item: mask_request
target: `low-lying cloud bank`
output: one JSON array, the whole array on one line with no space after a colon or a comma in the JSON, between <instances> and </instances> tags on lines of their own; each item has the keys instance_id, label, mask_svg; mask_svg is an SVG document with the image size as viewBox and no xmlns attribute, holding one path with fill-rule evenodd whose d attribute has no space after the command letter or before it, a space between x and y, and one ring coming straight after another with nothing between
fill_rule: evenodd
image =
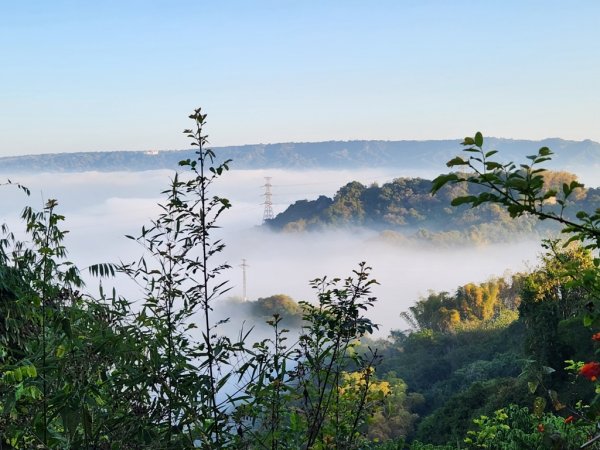
<instances>
[{"instance_id":1,"label":"low-lying cloud bank","mask_svg":"<svg viewBox=\"0 0 600 450\"><path fill-rule=\"evenodd\" d=\"M373 182L382 183L401 176L430 176L435 174L370 169L359 171L313 171L257 170L231 171L215 184L213 192L232 200L233 208L224 214L217 234L225 240L227 247L217 261L226 261L233 266L226 275L231 280L231 295L242 296L242 259L247 259L248 296L253 299L279 293L287 294L298 300L315 300L315 295L309 287L309 280L326 275L330 277L348 277L361 261L365 261L373 268L372 275L381 284L373 288L373 293L379 300L368 316L381 325L380 336L384 336L392 329L406 327L398 316L430 289L451 291L461 284L482 281L492 276L501 276L506 270L519 271L534 263L540 250L539 243L534 241L510 244L448 249L394 245L376 239L372 231L333 231L303 234L277 234L256 227L262 221L264 176L272 176L274 210L278 213L295 200L316 198L320 194L332 196L340 186L354 179L366 184ZM70 231L67 242L72 260L82 267L99 262L132 261L140 256L141 248L123 235L134 235L159 212L158 204L172 174L169 170L143 172L87 173L19 175L13 179L30 187L32 195L28 198L9 187L0 189L0 216L16 233L24 227L17 216L26 203L40 210L46 198L58 198L61 212L67 217L64 227ZM119 292L132 297L140 296L134 284L118 279ZM94 294L96 281L89 281L89 290Z\"/></svg>"}]
</instances>

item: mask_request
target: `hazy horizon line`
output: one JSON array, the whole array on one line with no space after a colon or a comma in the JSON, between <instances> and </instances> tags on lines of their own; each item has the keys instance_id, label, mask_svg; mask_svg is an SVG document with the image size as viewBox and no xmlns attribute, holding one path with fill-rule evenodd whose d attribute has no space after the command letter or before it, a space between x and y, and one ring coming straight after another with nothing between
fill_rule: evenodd
<instances>
[{"instance_id":1,"label":"hazy horizon line","mask_svg":"<svg viewBox=\"0 0 600 450\"><path fill-rule=\"evenodd\" d=\"M221 149L245 147L270 146L297 144L314 144L337 143L374 142L385 142L389 143L404 142L422 143L427 142L462 141L464 137L459 138L431 139L339 139L308 141L286 141L262 143L254 143L223 145L214 146L208 145L207 147L214 149ZM187 148L148 148L135 150L125 149L83 150L70 150L59 152L49 152L18 154L4 155L0 156L0 159L50 155L102 153L109 153L126 152L131 153L162 152L195 151L195 147ZM483 135L485 139L490 139L502 141L541 142L555 140L566 142L573 142L577 143L590 142L600 145L600 142L589 138L583 139L568 139L560 137L547 137L540 139L487 136Z\"/></svg>"}]
</instances>

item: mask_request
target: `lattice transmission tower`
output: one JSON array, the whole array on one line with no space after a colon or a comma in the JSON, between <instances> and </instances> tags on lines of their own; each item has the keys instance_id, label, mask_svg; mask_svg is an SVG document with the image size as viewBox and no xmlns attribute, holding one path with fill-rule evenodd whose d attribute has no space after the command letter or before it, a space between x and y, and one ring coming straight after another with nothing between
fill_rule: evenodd
<instances>
[{"instance_id":1,"label":"lattice transmission tower","mask_svg":"<svg viewBox=\"0 0 600 450\"><path fill-rule=\"evenodd\" d=\"M242 264L239 266L242 268L243 276L243 301L247 301L247 284L246 269L250 266L246 263L246 259L242 259Z\"/></svg>"},{"instance_id":2,"label":"lattice transmission tower","mask_svg":"<svg viewBox=\"0 0 600 450\"><path fill-rule=\"evenodd\" d=\"M273 219L274 215L272 205L272 197L271 186L272 188L271 179L273 177L265 177L265 184L262 186L265 188L265 192L263 195L265 198L264 204L263 223L264 223L268 220Z\"/></svg>"}]
</instances>

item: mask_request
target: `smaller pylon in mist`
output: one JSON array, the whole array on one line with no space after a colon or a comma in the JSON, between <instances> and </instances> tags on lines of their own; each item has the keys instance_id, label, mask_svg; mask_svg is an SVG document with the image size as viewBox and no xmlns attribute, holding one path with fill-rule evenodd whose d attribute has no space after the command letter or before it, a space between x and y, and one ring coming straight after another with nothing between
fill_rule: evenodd
<instances>
[{"instance_id":1,"label":"smaller pylon in mist","mask_svg":"<svg viewBox=\"0 0 600 450\"><path fill-rule=\"evenodd\" d=\"M242 264L239 266L242 268L243 278L243 290L242 297L244 302L248 300L247 295L247 274L246 269L250 266L246 263L246 259L242 259Z\"/></svg>"}]
</instances>

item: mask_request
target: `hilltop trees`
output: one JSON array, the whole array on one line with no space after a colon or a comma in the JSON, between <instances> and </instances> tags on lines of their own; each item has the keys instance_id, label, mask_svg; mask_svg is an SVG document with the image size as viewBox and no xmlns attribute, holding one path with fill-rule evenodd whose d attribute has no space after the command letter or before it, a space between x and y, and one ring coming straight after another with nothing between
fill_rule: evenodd
<instances>
[{"instance_id":1,"label":"hilltop trees","mask_svg":"<svg viewBox=\"0 0 600 450\"><path fill-rule=\"evenodd\" d=\"M445 332L479 326L515 312L520 300L517 287L521 281L523 275L517 274L508 279L501 278L493 279L478 284L470 283L458 287L453 295L447 292L431 292L425 297L420 299L406 312L401 315L414 329L419 330L427 329L438 332Z\"/></svg>"},{"instance_id":2,"label":"hilltop trees","mask_svg":"<svg viewBox=\"0 0 600 450\"><path fill-rule=\"evenodd\" d=\"M436 187L433 181L417 178L398 178L381 186L375 185L367 186L355 181L341 187L332 199L322 196L313 201L299 200L266 224L274 230L295 231L316 230L329 228L350 228L363 227L379 231L389 240L398 237L420 242L427 241L436 245L455 246L470 243L483 244L491 242L502 242L528 237L533 233L543 238L549 232L555 232L560 228L550 221L539 222L532 216L527 214L515 217L499 203L491 202L481 203L476 211L463 204L458 204L453 209L450 205L454 198L477 197L485 191L485 187L474 183L446 183L438 188L434 197L430 195L431 190ZM575 175L564 172L544 171L541 180L546 180L540 195L561 190L563 185L577 184ZM569 198L568 204L588 213L593 212L599 189L577 189ZM544 201L545 210L558 215L563 207L550 195ZM572 208L563 210L564 218L575 219Z\"/></svg>"}]
</instances>

